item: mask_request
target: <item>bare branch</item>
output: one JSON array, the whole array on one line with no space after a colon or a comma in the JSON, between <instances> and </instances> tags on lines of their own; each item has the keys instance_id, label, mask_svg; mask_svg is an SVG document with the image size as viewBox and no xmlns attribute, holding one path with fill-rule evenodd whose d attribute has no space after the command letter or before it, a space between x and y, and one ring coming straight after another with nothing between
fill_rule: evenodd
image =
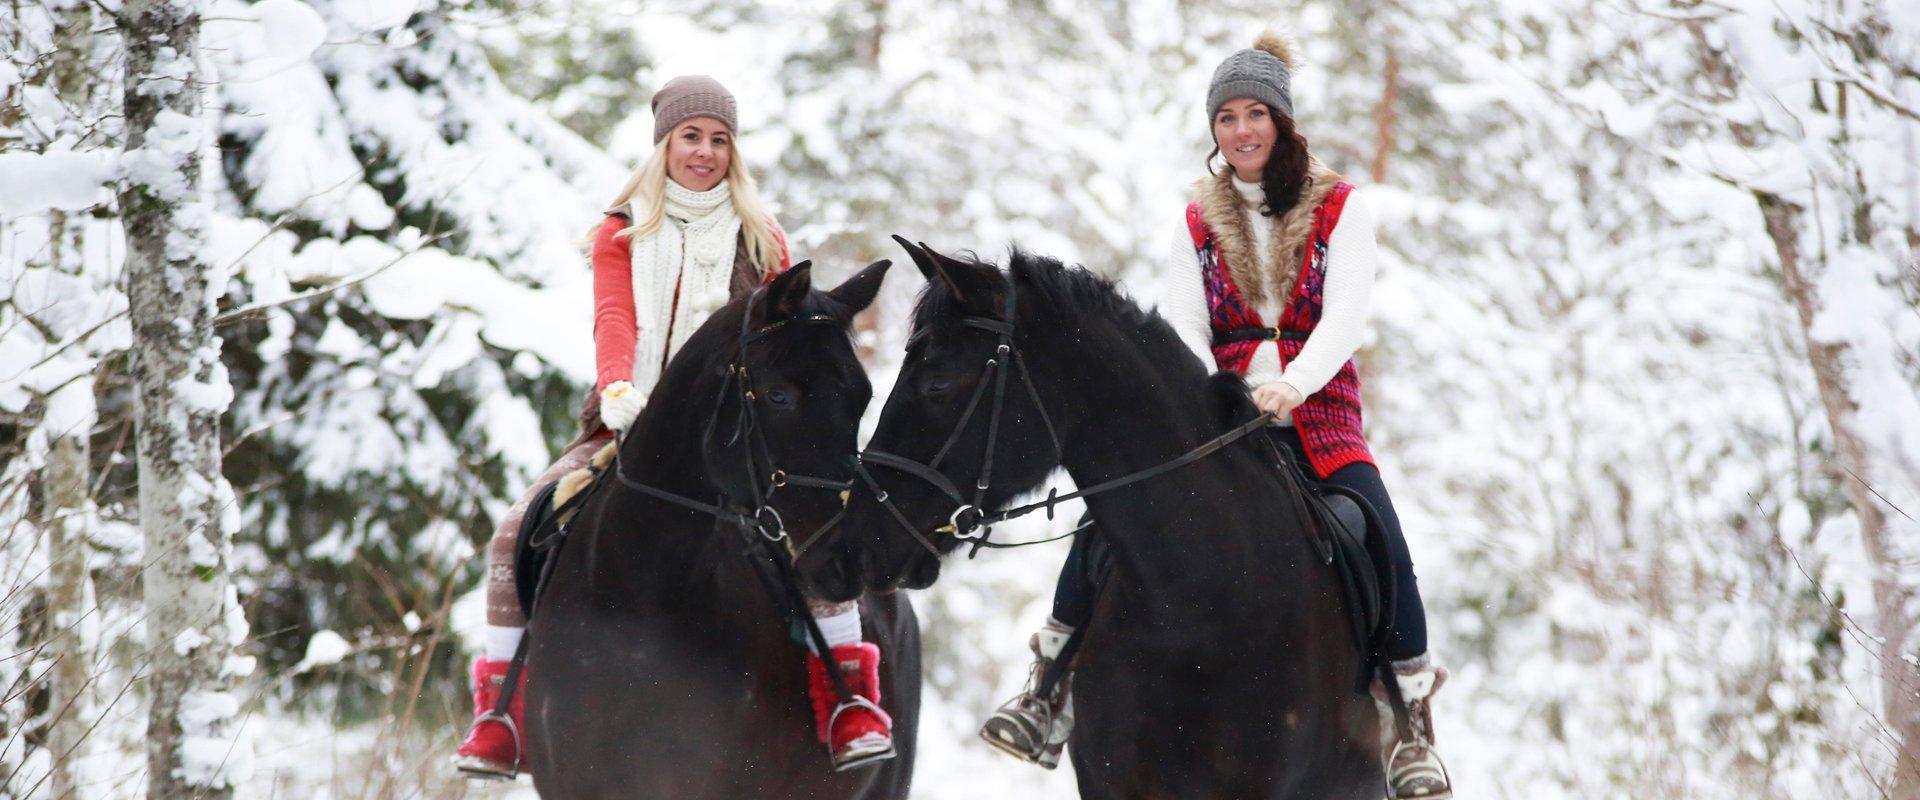
<instances>
[{"instance_id":1,"label":"bare branch","mask_svg":"<svg viewBox=\"0 0 1920 800\"><path fill-rule=\"evenodd\" d=\"M440 234L430 237L385 263L334 284L276 300L253 303L233 309L214 318L214 326L219 327L234 323L275 308L327 295L351 287L374 277L435 242L445 239L450 234Z\"/></svg>"}]
</instances>

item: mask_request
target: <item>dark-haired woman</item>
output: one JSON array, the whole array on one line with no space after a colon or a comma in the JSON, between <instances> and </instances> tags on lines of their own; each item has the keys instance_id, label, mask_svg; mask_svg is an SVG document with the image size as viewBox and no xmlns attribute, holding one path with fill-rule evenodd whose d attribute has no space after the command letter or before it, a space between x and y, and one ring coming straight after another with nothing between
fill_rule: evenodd
<instances>
[{"instance_id":1,"label":"dark-haired woman","mask_svg":"<svg viewBox=\"0 0 1920 800\"><path fill-rule=\"evenodd\" d=\"M1391 798L1450 798L1450 780L1432 746L1429 700L1446 676L1428 655L1424 612L1404 535L1362 434L1360 392L1353 356L1361 341L1376 267L1375 226L1365 202L1350 193L1353 187L1309 154L1306 140L1295 131L1289 81L1296 64L1290 43L1271 31L1224 61L1214 75L1207 100L1215 151L1208 159L1210 176L1196 183L1198 199L1188 205L1168 258L1161 312L1205 365L1242 374L1258 407L1278 417L1270 433L1320 480L1359 492L1378 510L1398 577L1393 635L1386 653L1415 723L1413 740L1397 742L1385 758ZM1037 695L1034 684L995 713L980 734L1004 752L1052 768L1057 762L1073 720L1065 679L1050 698ZM1092 580L1081 536L1061 575L1051 619L1030 639L1039 676L1092 613ZM1222 156L1228 169L1214 173L1212 155Z\"/></svg>"}]
</instances>

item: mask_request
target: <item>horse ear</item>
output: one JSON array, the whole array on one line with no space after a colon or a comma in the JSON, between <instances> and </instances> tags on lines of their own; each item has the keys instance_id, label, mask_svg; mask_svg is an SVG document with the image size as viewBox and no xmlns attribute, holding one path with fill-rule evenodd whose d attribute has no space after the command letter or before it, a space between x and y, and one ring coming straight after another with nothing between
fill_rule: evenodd
<instances>
[{"instance_id":1,"label":"horse ear","mask_svg":"<svg viewBox=\"0 0 1920 800\"><path fill-rule=\"evenodd\" d=\"M924 249L925 245L916 245L896 234L891 237L906 250L917 267L928 282L938 281L946 286L954 299L964 302L964 296L950 274L937 263L929 250Z\"/></svg>"},{"instance_id":2,"label":"horse ear","mask_svg":"<svg viewBox=\"0 0 1920 800\"><path fill-rule=\"evenodd\" d=\"M807 260L794 265L779 275L768 285L765 307L765 319L771 321L791 318L800 311L804 300L811 289L811 261Z\"/></svg>"},{"instance_id":3,"label":"horse ear","mask_svg":"<svg viewBox=\"0 0 1920 800\"><path fill-rule=\"evenodd\" d=\"M970 265L966 263L945 255L934 250L924 242L918 242L918 246L928 255L937 268L951 275L964 274Z\"/></svg>"},{"instance_id":4,"label":"horse ear","mask_svg":"<svg viewBox=\"0 0 1920 800\"><path fill-rule=\"evenodd\" d=\"M972 290L975 296L985 298L991 295L999 281L997 270L990 267L983 269L981 263L958 260L936 251L921 241L917 246L925 252L934 267L947 277L956 297L964 301L968 290Z\"/></svg>"},{"instance_id":5,"label":"horse ear","mask_svg":"<svg viewBox=\"0 0 1920 800\"><path fill-rule=\"evenodd\" d=\"M829 295L848 309L850 314L863 310L871 305L881 286L892 261L883 259L870 264L830 291Z\"/></svg>"}]
</instances>

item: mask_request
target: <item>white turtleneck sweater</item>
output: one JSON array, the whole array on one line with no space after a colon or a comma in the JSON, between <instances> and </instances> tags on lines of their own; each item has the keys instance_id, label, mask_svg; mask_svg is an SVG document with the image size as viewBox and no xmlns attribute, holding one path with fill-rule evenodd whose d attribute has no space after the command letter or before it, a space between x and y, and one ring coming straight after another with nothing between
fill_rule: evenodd
<instances>
[{"instance_id":1,"label":"white turtleneck sweater","mask_svg":"<svg viewBox=\"0 0 1920 800\"><path fill-rule=\"evenodd\" d=\"M1244 378L1250 387L1277 381L1293 386L1304 398L1321 389L1356 352L1364 335L1370 296L1376 273L1377 248L1373 218L1363 196L1356 191L1347 197L1340 217L1329 239L1322 317L1295 360L1282 369L1277 340L1262 341L1256 347ZM1167 258L1159 311L1173 326L1182 340L1209 369L1217 368L1211 349L1212 332L1200 261L1183 216ZM1270 261L1269 247L1272 231L1269 219L1258 214L1263 196L1261 185L1242 181L1235 176L1233 182L1248 210L1256 242L1255 252ZM1274 298L1255 309L1266 325L1278 326L1285 298ZM1274 270L1272 263L1262 263L1262 269Z\"/></svg>"}]
</instances>

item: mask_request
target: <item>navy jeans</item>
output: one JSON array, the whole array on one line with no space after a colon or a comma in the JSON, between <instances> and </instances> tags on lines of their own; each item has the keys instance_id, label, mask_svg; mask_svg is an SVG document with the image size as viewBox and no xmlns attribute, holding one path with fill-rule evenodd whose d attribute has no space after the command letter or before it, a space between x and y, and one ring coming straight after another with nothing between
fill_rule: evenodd
<instances>
[{"instance_id":1,"label":"navy jeans","mask_svg":"<svg viewBox=\"0 0 1920 800\"><path fill-rule=\"evenodd\" d=\"M1365 497L1376 510L1382 522L1385 541L1396 571L1396 605L1393 623L1393 635L1386 654L1390 660L1403 660L1424 654L1428 649L1425 613L1406 540L1391 501L1375 465L1363 462L1350 464L1334 472L1324 482L1352 490ZM1106 569L1105 560L1094 544L1098 537L1077 536L1057 581L1052 616L1059 622L1077 628L1091 619L1094 587ZM1266 429L1275 443L1292 456L1306 475L1311 475L1299 435L1291 426L1277 426Z\"/></svg>"}]
</instances>

